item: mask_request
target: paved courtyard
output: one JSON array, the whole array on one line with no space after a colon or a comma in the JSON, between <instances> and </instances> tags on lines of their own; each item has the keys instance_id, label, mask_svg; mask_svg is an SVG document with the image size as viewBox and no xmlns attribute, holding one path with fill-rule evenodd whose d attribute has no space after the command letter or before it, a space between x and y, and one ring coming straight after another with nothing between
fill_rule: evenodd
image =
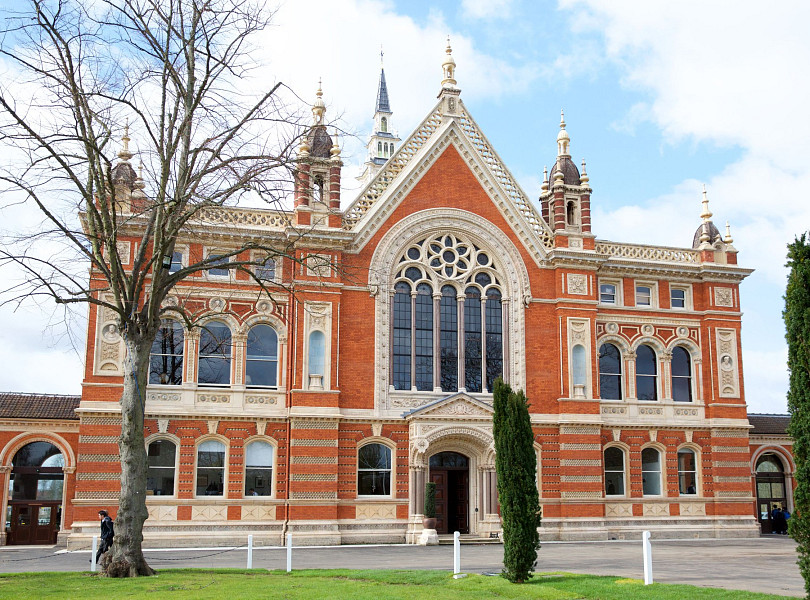
<instances>
[{"instance_id":1,"label":"paved courtyard","mask_svg":"<svg viewBox=\"0 0 810 600\"><path fill-rule=\"evenodd\" d=\"M730 589L739 589L800 597L804 596L804 585L796 564L795 544L791 539L779 536L768 536L757 539L727 540L653 541L653 561L655 582L678 583ZM453 547L444 545L429 547L392 545L386 546L301 547L293 549L293 568L355 568L440 569L453 570ZM608 542L548 542L540 549L538 571L559 571L643 578L641 542L612 541ZM12 547L0 547L0 572L47 571L80 571L89 569L89 550L67 552L51 547ZM246 564L246 549L211 549L157 550L147 551L147 560L155 569L187 567L198 568L223 567L244 568ZM461 571L479 573L500 572L502 557L502 545L462 545L461 550ZM253 559L253 568L286 569L285 548L255 548Z\"/></svg>"}]
</instances>

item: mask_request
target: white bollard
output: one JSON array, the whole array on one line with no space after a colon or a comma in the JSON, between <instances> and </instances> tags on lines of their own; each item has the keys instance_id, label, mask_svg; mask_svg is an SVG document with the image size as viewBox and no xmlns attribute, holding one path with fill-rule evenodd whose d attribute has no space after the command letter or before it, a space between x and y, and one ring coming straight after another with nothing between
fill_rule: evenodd
<instances>
[{"instance_id":1,"label":"white bollard","mask_svg":"<svg viewBox=\"0 0 810 600\"><path fill-rule=\"evenodd\" d=\"M644 584L645 585L649 585L653 583L652 558L650 535L651 537L650 531L644 531L642 535L643 547Z\"/></svg>"},{"instance_id":2,"label":"white bollard","mask_svg":"<svg viewBox=\"0 0 810 600\"><path fill-rule=\"evenodd\" d=\"M92 541L90 563L91 561L91 565L90 572L96 572L97 568L96 561L95 559L98 547L98 536L93 536Z\"/></svg>"},{"instance_id":3,"label":"white bollard","mask_svg":"<svg viewBox=\"0 0 810 600\"><path fill-rule=\"evenodd\" d=\"M252 569L253 559L253 536L252 534L248 536L247 559L247 564L246 569Z\"/></svg>"},{"instance_id":4,"label":"white bollard","mask_svg":"<svg viewBox=\"0 0 810 600\"><path fill-rule=\"evenodd\" d=\"M286 548L287 546L287 566L286 568L287 572L291 572L292 568L292 534L288 532L286 540L287 542Z\"/></svg>"},{"instance_id":5,"label":"white bollard","mask_svg":"<svg viewBox=\"0 0 810 600\"><path fill-rule=\"evenodd\" d=\"M455 530L454 535L454 576L460 574L460 532Z\"/></svg>"}]
</instances>

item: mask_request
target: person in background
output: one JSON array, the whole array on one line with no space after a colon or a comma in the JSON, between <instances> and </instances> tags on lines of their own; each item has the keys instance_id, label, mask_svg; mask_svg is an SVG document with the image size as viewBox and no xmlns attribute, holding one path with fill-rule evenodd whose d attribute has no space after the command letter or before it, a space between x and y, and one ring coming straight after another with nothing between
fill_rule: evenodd
<instances>
[{"instance_id":1,"label":"person in background","mask_svg":"<svg viewBox=\"0 0 810 600\"><path fill-rule=\"evenodd\" d=\"M101 542L95 557L96 564L98 563L102 555L109 550L112 545L114 536L114 525L113 521L109 516L107 510L101 510L97 513L101 519L101 533L100 531Z\"/></svg>"}]
</instances>

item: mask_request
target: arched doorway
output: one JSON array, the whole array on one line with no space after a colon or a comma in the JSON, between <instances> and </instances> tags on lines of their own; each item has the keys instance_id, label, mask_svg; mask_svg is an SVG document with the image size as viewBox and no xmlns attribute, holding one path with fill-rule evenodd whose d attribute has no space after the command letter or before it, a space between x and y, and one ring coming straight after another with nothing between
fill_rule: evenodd
<instances>
[{"instance_id":1,"label":"arched doorway","mask_svg":"<svg viewBox=\"0 0 810 600\"><path fill-rule=\"evenodd\" d=\"M768 453L761 456L756 462L757 517L761 525L761 533L768 534L773 532L771 512L776 504L782 509L788 509L786 492L784 468L781 460L774 454Z\"/></svg>"},{"instance_id":2,"label":"arched doorway","mask_svg":"<svg viewBox=\"0 0 810 600\"><path fill-rule=\"evenodd\" d=\"M445 451L432 455L429 460L429 480L436 484L436 529L439 534L445 534L457 531L461 533L469 533L469 460L467 456L454 452Z\"/></svg>"},{"instance_id":3,"label":"arched doorway","mask_svg":"<svg viewBox=\"0 0 810 600\"><path fill-rule=\"evenodd\" d=\"M7 531L7 545L41 544L55 544L61 521L64 480L63 470L64 458L60 450L53 444L42 441L30 443L20 448L13 458L10 485L10 498L6 515Z\"/></svg>"}]
</instances>

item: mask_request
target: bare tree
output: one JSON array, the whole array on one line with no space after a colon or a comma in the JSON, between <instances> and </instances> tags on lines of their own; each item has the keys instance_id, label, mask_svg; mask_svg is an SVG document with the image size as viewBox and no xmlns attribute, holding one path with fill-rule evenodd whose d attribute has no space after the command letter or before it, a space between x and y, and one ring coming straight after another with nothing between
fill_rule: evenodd
<instances>
[{"instance_id":1,"label":"bare tree","mask_svg":"<svg viewBox=\"0 0 810 600\"><path fill-rule=\"evenodd\" d=\"M270 257L286 251L276 243L252 239L224 255L210 256L178 270L168 268L178 236L215 211L223 211L247 198L275 202L290 185L289 161L296 135L301 134L293 104L280 97L281 83L255 95L244 91L252 67L250 41L269 24L265 6L240 0L101 0L92 4L76 0L32 0L25 11L9 16L0 45L0 52L14 75L0 86L0 141L14 158L0 173L2 206L17 202L35 205L46 224L38 233L3 237L0 262L25 271L25 282L4 291L6 303L44 295L65 306L88 302L115 313L127 353L121 408L122 430L119 444L122 473L115 541L106 568L107 575L124 577L154 574L142 554L143 524L147 518L146 497L147 458L144 443L144 405L151 350L163 317L172 311L188 321L182 305L165 303L174 287L190 275L213 267L244 270L254 276L255 261L244 259L246 249ZM140 238L130 262L119 255L118 239L124 234ZM130 126L139 141L140 174L129 162L133 155L128 146ZM115 155L122 132L125 146Z\"/></svg>"}]
</instances>

